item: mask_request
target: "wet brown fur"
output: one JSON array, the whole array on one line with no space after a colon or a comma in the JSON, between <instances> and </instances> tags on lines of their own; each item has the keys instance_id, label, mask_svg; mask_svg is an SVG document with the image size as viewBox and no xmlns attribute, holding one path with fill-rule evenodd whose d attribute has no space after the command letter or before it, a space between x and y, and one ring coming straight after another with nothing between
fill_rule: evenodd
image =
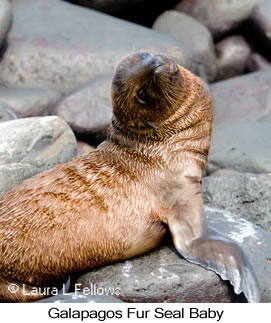
<instances>
[{"instance_id":1,"label":"wet brown fur","mask_svg":"<svg viewBox=\"0 0 271 323\"><path fill-rule=\"evenodd\" d=\"M180 74L177 84L173 84L166 75L157 76L156 92L152 93L157 103L148 108L142 107L135 99L135 92L144 80L134 76L135 70L128 74L130 67L136 65L139 59L136 55L131 55L127 66L127 58L122 61L113 80L112 93L114 117L108 132L108 138L94 151L21 182L0 199L0 299L7 301L29 301L43 296L31 297L22 295L22 283L30 286L54 286L57 282L65 280L68 275L74 272L88 270L94 267L139 255L157 246L165 235L170 216L179 216L181 210L186 208L185 200L179 201L179 193L188 181L195 189L195 194L201 190L200 182L208 154L213 120L211 99L201 80L183 67L178 66ZM17 294L8 293L7 287L11 282L21 285ZM146 121L155 123L159 128L147 126ZM120 83L126 77L126 82Z\"/></svg>"}]
</instances>

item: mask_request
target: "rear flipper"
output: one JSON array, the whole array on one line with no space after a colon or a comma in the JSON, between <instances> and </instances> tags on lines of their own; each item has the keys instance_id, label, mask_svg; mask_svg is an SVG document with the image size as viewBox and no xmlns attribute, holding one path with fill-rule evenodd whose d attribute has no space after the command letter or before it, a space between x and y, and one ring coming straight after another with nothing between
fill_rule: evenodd
<instances>
[{"instance_id":1,"label":"rear flipper","mask_svg":"<svg viewBox=\"0 0 271 323\"><path fill-rule=\"evenodd\" d=\"M192 241L188 250L184 250L181 246L176 246L179 253L190 262L200 265L217 273L224 280L229 280L234 287L235 294L239 294L243 292L249 302L260 302L260 291L257 279L253 269L246 255L237 243L211 228L208 228L204 234L198 238Z\"/></svg>"}]
</instances>

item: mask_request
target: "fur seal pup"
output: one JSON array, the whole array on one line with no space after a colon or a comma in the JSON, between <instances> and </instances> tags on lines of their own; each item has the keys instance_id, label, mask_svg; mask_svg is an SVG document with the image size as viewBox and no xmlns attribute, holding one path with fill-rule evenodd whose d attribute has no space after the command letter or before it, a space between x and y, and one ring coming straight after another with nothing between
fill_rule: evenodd
<instances>
[{"instance_id":1,"label":"fur seal pup","mask_svg":"<svg viewBox=\"0 0 271 323\"><path fill-rule=\"evenodd\" d=\"M235 242L208 227L204 215L201 188L201 180L209 149L213 121L212 102L210 95L199 78L163 54L144 51L129 55L119 64L112 82L113 119L108 131L107 139L94 151L23 181L8 192L0 201L0 299L8 301L24 301L42 298L42 295L24 295L23 288L29 292L34 287L54 286L73 272L88 270L97 266L114 262L145 253L158 245L169 227L177 251L189 261L201 265L218 273L222 278L231 282L237 294L243 291L249 302L256 302L260 300L258 283L252 268L244 253ZM11 284L17 284L17 293L11 293L7 287Z\"/></svg>"}]
</instances>

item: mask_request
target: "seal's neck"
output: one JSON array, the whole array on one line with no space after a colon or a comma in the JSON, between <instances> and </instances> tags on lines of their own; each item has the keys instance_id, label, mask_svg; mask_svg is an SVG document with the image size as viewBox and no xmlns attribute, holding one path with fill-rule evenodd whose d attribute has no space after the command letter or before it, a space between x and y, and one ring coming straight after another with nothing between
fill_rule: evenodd
<instances>
[{"instance_id":1,"label":"seal's neck","mask_svg":"<svg viewBox=\"0 0 271 323\"><path fill-rule=\"evenodd\" d=\"M151 136L148 135L149 132L137 134L133 133L128 133L118 125L117 121L113 121L108 130L107 142L130 151L135 151L145 155L146 157L154 159L160 162L163 166L168 165L168 168L183 167L183 161L195 160L204 167L207 161L208 153L210 145L211 133L211 122L205 120L181 130L178 132L166 137L153 136L154 130Z\"/></svg>"},{"instance_id":2,"label":"seal's neck","mask_svg":"<svg viewBox=\"0 0 271 323\"><path fill-rule=\"evenodd\" d=\"M107 134L107 141L117 145L128 149L140 151L146 154L151 154L153 149L158 150L162 149L163 141L158 138L153 136L153 134L150 136L148 135L150 130L142 130L139 132L129 132L118 123L118 121L113 118L112 122L108 129Z\"/></svg>"}]
</instances>

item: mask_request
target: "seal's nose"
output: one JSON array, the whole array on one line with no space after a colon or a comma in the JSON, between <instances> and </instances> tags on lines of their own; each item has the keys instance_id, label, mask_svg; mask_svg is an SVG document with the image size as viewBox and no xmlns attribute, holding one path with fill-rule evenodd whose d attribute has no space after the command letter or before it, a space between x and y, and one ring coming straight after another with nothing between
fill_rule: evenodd
<instances>
[{"instance_id":1,"label":"seal's nose","mask_svg":"<svg viewBox=\"0 0 271 323\"><path fill-rule=\"evenodd\" d=\"M157 55L155 55L152 60L151 63L153 70L156 72L162 69L163 69L163 68L166 63L165 58L164 60L163 56Z\"/></svg>"},{"instance_id":2,"label":"seal's nose","mask_svg":"<svg viewBox=\"0 0 271 323\"><path fill-rule=\"evenodd\" d=\"M178 80L179 69L172 59L162 54L155 54L148 52L142 52L132 57L129 61L132 67L127 71L126 77L130 79L137 79L141 78L145 79L149 77L161 75L165 75L169 76L171 80Z\"/></svg>"},{"instance_id":3,"label":"seal's nose","mask_svg":"<svg viewBox=\"0 0 271 323\"><path fill-rule=\"evenodd\" d=\"M152 60L151 63L153 70L155 74L163 73L165 72L169 74L173 74L177 73L178 69L177 65L172 61L168 58L162 55L155 55Z\"/></svg>"}]
</instances>

